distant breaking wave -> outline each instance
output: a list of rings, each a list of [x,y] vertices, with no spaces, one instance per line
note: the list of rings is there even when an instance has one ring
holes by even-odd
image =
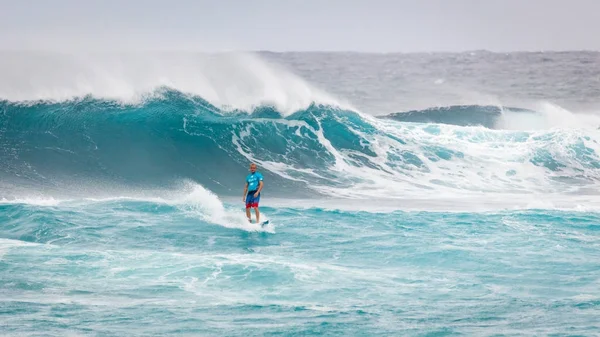
[[[600,117],[595,115],[579,114],[574,114],[558,106],[548,103],[541,103],[536,110],[523,108],[481,105],[461,105],[442,107],[434,107],[421,110],[414,110],[389,114],[380,118],[391,119],[403,122],[426,123],[433,123],[463,126],[482,126],[489,129],[508,130],[537,130],[557,128],[571,128],[594,129],[600,127]]]
[[[512,108],[507,108],[495,106],[465,105],[454,106],[429,108],[424,110],[413,110],[404,112],[394,113],[383,117],[404,122],[429,123],[435,123],[462,126],[483,126],[487,128],[496,129],[504,112],[528,114],[536,114],[536,112],[528,109]]]

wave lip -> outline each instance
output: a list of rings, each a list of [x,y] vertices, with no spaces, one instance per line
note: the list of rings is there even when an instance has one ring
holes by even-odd
[[[0,54],[0,99],[15,102],[36,102],[40,101],[63,102],[89,96],[99,99],[116,101],[125,104],[140,104],[164,87],[193,96],[198,96],[222,110],[242,110],[249,111],[264,105],[273,106],[284,115],[307,108],[314,102],[351,109],[350,105],[311,85],[278,64],[264,62],[260,57],[251,53],[223,53],[213,54],[191,53],[149,53],[79,54],[16,52],[5,51]]]

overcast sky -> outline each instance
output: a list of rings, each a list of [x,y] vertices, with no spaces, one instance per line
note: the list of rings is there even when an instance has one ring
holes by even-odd
[[[402,52],[425,51],[458,51],[484,49],[494,51],[585,50],[600,50],[600,0],[337,0],[160,0],[0,0],[0,49],[100,50],[189,50],[212,51],[235,50]]]

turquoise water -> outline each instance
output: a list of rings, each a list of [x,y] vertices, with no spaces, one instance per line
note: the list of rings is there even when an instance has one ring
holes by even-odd
[[[311,208],[263,208],[273,225],[263,230],[254,227],[230,228],[203,220],[203,213],[191,204],[118,199],[101,201],[58,202],[47,205],[8,203],[0,205],[2,298],[0,305],[2,335],[44,334],[53,335],[290,335],[422,335],[553,334],[594,335],[599,329],[600,302],[600,217],[597,213],[535,210],[486,212],[360,212]],[[225,205],[223,210],[234,213],[238,205]]]
[[[598,53],[565,53],[365,55],[359,54],[263,54],[265,58],[282,61],[310,80],[343,97],[339,101],[285,70],[253,57],[190,55],[99,55],[73,59],[63,55],[0,53],[0,106],[0,336],[216,336],[323,335],[364,336],[598,335],[600,330],[600,119],[593,108],[597,98]],[[271,222],[264,227],[246,222],[241,196],[249,162],[255,162],[266,180],[261,199],[262,218]],[[587,109],[573,112],[556,104]]]

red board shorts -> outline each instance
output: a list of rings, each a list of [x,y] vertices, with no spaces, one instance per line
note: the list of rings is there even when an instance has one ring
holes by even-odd
[[[256,191],[251,191],[247,193],[246,198],[246,208],[251,208],[260,206],[259,205],[260,197],[260,192],[257,197],[254,197],[254,193],[255,195]]]

